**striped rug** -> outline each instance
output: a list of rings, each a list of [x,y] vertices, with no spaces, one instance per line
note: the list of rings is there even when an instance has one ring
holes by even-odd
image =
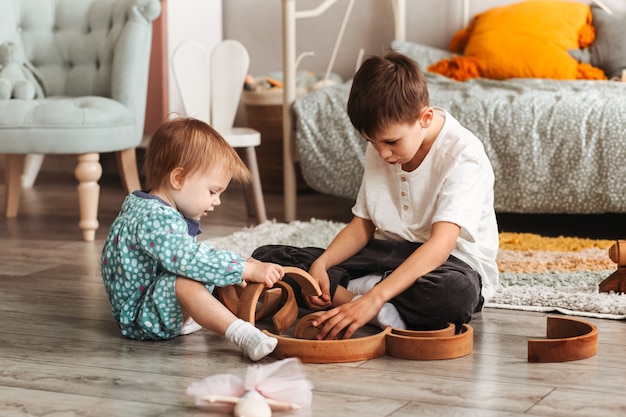
[[[626,295],[598,292],[598,284],[616,270],[616,265],[608,258],[608,248],[616,241],[586,239],[566,237],[543,237],[535,234],[521,233],[500,233],[500,248],[497,260],[500,272],[500,286],[494,298],[487,303],[488,307],[537,311],[555,311],[570,315],[618,319],[626,319]]]
[[[597,292],[598,284],[616,270],[616,266],[608,257],[608,249],[615,241],[560,237],[552,238],[526,233],[500,233],[500,249],[497,260],[500,271],[500,286],[494,298],[489,301],[485,306],[496,308],[549,312],[553,311],[571,315],[615,319],[626,319],[626,295]],[[316,219],[306,222],[297,221],[289,223],[269,221],[257,226],[246,228],[225,237],[210,239],[210,243],[218,248],[236,251],[248,257],[256,247],[266,244],[285,244],[297,246],[309,246],[326,247],[344,224]]]

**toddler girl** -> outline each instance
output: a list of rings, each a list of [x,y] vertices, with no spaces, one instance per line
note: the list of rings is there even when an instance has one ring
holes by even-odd
[[[277,343],[276,339],[267,336],[249,323],[237,318],[211,294],[214,288],[235,284],[245,285],[246,281],[262,283],[270,287],[285,274],[281,266],[243,258],[235,252],[217,250],[205,243],[197,243],[196,236],[200,233],[199,220],[220,204],[220,196],[232,179],[244,182],[250,181],[250,173],[232,147],[208,124],[192,118],[177,118],[163,123],[153,135],[145,154],[145,168],[147,191],[135,191],[126,197],[120,213],[112,225],[103,249],[101,260],[102,275],[114,316],[124,336],[134,339],[145,340],[168,339],[204,328],[223,335],[242,349],[245,356],[257,361],[273,351]]]

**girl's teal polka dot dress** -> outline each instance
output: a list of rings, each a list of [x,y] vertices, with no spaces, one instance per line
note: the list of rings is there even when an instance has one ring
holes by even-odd
[[[182,276],[204,283],[208,291],[212,291],[216,285],[220,287],[241,282],[245,259],[235,252],[218,250],[205,243],[198,243],[195,236],[199,231],[199,223],[184,219],[181,214],[161,200],[142,192],[136,192],[126,197],[119,215],[112,225],[103,249],[101,260],[102,278],[112,306],[113,316],[118,323],[124,336],[134,339],[168,339],[179,335],[183,325],[183,316],[175,294],[176,276]]]

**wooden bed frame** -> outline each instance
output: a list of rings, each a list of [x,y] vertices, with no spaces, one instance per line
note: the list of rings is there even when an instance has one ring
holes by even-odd
[[[295,145],[293,116],[291,109],[296,97],[296,73],[299,61],[310,52],[296,56],[296,24],[298,19],[317,17],[321,15],[339,0],[325,0],[316,8],[309,10],[296,11],[296,0],[282,0],[283,54],[284,89],[283,94],[283,171],[285,222],[296,220],[296,209],[297,189],[295,165],[298,159],[297,151]],[[406,0],[390,0],[393,8],[394,40],[406,40]],[[469,21],[469,0],[460,0],[462,4],[462,20],[464,27]],[[590,0],[589,3],[595,3],[611,14],[610,9],[600,0]]]

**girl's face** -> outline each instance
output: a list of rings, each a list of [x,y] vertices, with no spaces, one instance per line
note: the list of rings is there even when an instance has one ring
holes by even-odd
[[[210,168],[205,172],[198,171],[185,177],[179,187],[170,194],[176,209],[182,213],[188,219],[199,221],[202,217],[207,215],[209,211],[213,211],[215,206],[221,205],[220,197],[221,193],[226,189],[231,180],[231,175],[223,167],[218,166]]]

